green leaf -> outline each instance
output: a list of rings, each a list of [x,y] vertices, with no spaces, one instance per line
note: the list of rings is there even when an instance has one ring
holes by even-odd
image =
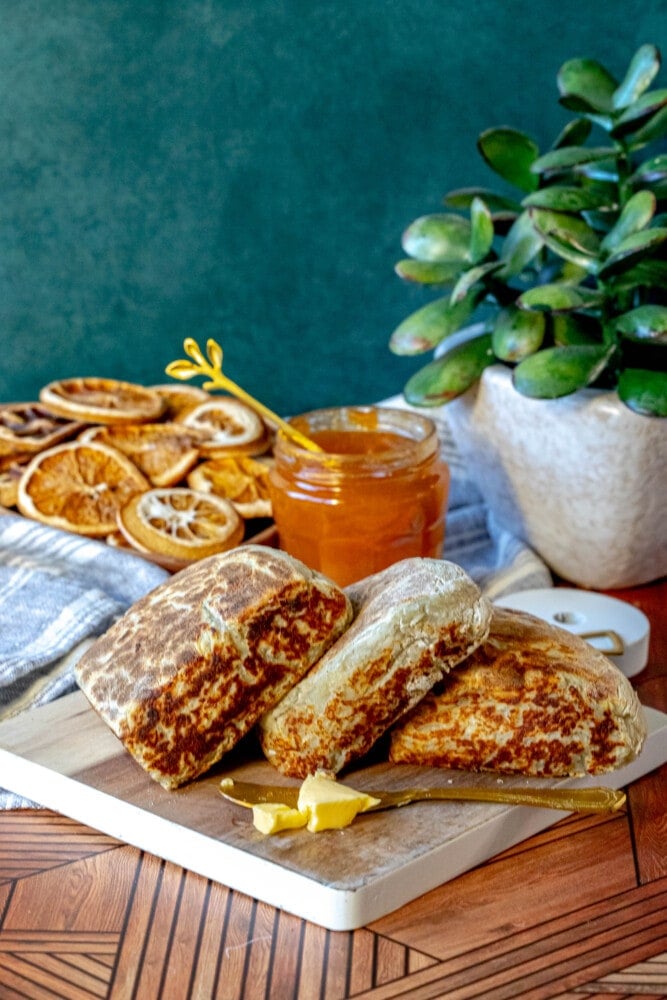
[[[652,142],[659,140],[667,134],[667,107],[664,107],[647,121],[634,135],[632,139],[632,148],[635,149]]]
[[[552,149],[556,149],[568,146],[582,146],[587,139],[592,129],[592,125],[591,121],[585,118],[577,118],[567,123],[552,145]]]
[[[647,342],[667,344],[667,306],[652,304],[645,304],[617,317],[614,323],[615,330],[627,339],[637,342]]]
[[[593,187],[589,188],[555,184],[538,190],[524,198],[522,203],[524,207],[537,207],[572,213],[584,210],[600,208],[608,205],[608,198],[604,192]]]
[[[409,258],[399,261],[395,266],[395,271],[402,279],[424,285],[453,285],[462,271],[462,264],[457,261],[422,261]]]
[[[481,198],[492,213],[497,211],[506,212],[519,212],[521,207],[518,201],[496,193],[490,189],[482,187],[465,187],[449,191],[444,198],[444,203],[449,207],[462,210],[470,210],[474,198]]]
[[[389,343],[390,350],[397,355],[414,355],[431,350],[447,337],[456,332],[467,322],[479,301],[478,293],[471,293],[463,301],[453,304],[450,300],[449,296],[435,300],[408,316],[392,333]]]
[[[647,190],[641,190],[634,194],[625,205],[618,219],[612,228],[602,241],[601,246],[601,251],[612,251],[616,248],[630,235],[646,228],[652,220],[656,210],[656,199],[654,194]]]
[[[630,183],[637,188],[647,184],[656,184],[667,180],[667,154],[663,153],[651,157],[639,165],[629,179]]]
[[[471,235],[469,257],[474,264],[480,263],[488,254],[492,246],[494,235],[494,229],[490,211],[483,201],[479,198],[475,198],[472,203],[470,211],[471,219]]]
[[[473,288],[479,284],[484,282],[484,279],[502,267],[502,262],[498,261],[493,261],[485,264],[481,264],[464,271],[459,278],[451,293],[451,303],[457,303],[464,299]]]
[[[544,154],[535,160],[532,165],[532,171],[537,174],[553,174],[580,168],[587,165],[606,160],[613,160],[616,154],[615,148],[603,146],[594,147],[578,146],[570,146],[552,150]]]
[[[501,259],[504,265],[500,276],[505,279],[519,275],[524,269],[540,252],[545,244],[533,225],[528,212],[523,212],[515,221],[505,239],[501,252]]]
[[[636,101],[648,88],[658,73],[661,65],[660,53],[656,46],[651,44],[645,44],[640,47],[633,56],[623,80],[612,96],[612,105],[614,109],[622,109]]]
[[[500,127],[486,130],[479,136],[477,144],[480,152],[487,164],[504,179],[523,191],[530,192],[537,188],[537,179],[531,171],[531,166],[538,156],[539,149],[535,142],[524,133],[508,127]]]
[[[546,317],[541,313],[535,313],[523,312],[514,306],[510,306],[498,312],[492,333],[492,344],[494,353],[498,359],[508,362],[517,362],[538,350],[543,343],[546,327]]]
[[[600,304],[605,298],[603,291],[554,283],[536,286],[521,294],[517,300],[517,304],[522,310],[558,312],[566,312],[590,309]]]
[[[600,344],[601,336],[598,321],[593,317],[571,313],[551,313],[551,330],[554,342],[558,346],[563,346],[589,344]]]
[[[612,135],[616,137],[624,137],[637,131],[648,124],[667,104],[667,88],[651,91],[643,95],[626,109],[617,119],[612,130]]]
[[[546,244],[553,252],[591,272],[597,270],[597,258],[600,242],[598,236],[582,219],[563,213],[534,208],[529,210],[532,222]]]
[[[513,381],[516,389],[524,395],[535,398],[557,398],[567,395],[594,382],[604,369],[612,351],[608,347],[583,345],[547,348],[525,359],[513,370]]]
[[[627,369],[620,375],[617,389],[619,397],[627,406],[636,412],[646,416],[667,417],[667,372],[638,369]]]
[[[615,248],[613,253],[605,259],[598,272],[600,279],[606,280],[631,268],[642,259],[667,240],[667,228],[653,228],[630,234],[619,244]]]
[[[614,278],[614,289],[634,291],[638,288],[663,289],[667,286],[667,260],[644,258],[634,265],[619,278]]]
[[[404,389],[404,395],[407,402],[414,406],[437,406],[447,403],[463,393],[477,381],[484,369],[495,362],[491,346],[491,334],[485,334],[479,337],[469,340],[455,347],[414,374],[409,380]]]
[[[469,250],[471,227],[468,220],[459,215],[442,213],[422,216],[411,223],[402,235],[402,247],[409,256],[426,261],[458,261],[462,263],[469,260]]]
[[[590,111],[607,113],[613,110],[613,97],[618,85],[615,79],[604,66],[595,60],[578,58],[570,60],[563,64],[557,74],[557,81],[562,105],[576,111]]]

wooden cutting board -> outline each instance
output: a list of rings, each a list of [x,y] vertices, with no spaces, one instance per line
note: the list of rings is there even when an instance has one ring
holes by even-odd
[[[181,790],[167,792],[147,776],[91,708],[82,693],[78,692],[0,724],[0,785],[114,837],[303,918],[334,930],[351,930],[367,924],[556,822],[564,813],[545,809],[466,802],[418,803],[402,809],[361,816],[346,830],[312,834],[302,830],[266,837],[254,830],[250,811],[227,802],[218,793],[219,778],[227,776],[273,783],[287,782],[259,754],[251,736],[215,772]],[[357,788],[397,788],[420,784],[477,783],[531,784],[530,780],[390,765],[380,760],[346,774],[345,779]],[[667,715],[646,708],[650,734],[639,760],[602,780],[582,779],[550,783],[564,785],[606,784],[619,789],[667,761]]]

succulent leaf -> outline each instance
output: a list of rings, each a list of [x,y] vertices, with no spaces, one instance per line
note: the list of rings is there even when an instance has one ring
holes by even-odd
[[[602,241],[601,246],[602,251],[612,251],[617,247],[630,235],[646,228],[651,221],[655,213],[657,204],[655,196],[651,191],[641,190],[632,195],[623,208],[616,223]]]
[[[487,256],[492,247],[494,235],[494,229],[490,211],[482,199],[475,198],[470,207],[471,235],[469,256],[473,264],[478,264]]]
[[[599,276],[603,281],[628,270],[667,240],[667,228],[652,228],[630,234],[615,247],[613,252],[604,261],[598,271]]]
[[[630,183],[637,187],[647,184],[656,184],[667,180],[667,154],[663,153],[651,157],[639,165],[629,179]]]
[[[537,180],[530,168],[539,155],[539,149],[535,142],[523,132],[505,127],[487,129],[478,137],[478,149],[489,166],[504,179],[523,191],[530,192],[537,187]]]
[[[470,222],[462,216],[442,213],[422,216],[410,224],[403,234],[402,241],[403,250],[410,256],[422,261],[457,261],[462,263],[468,261],[471,230]]]
[[[511,198],[499,194],[487,188],[481,187],[465,187],[449,191],[443,198],[445,205],[460,210],[470,210],[474,198],[481,198],[492,213],[497,211],[506,212],[519,212],[521,207],[519,202]]]
[[[522,200],[523,207],[537,207],[566,212],[576,212],[598,208],[608,205],[608,199],[606,193],[594,187],[589,188],[574,186],[554,184],[537,190]]]
[[[559,398],[591,384],[600,374],[606,365],[610,355],[610,348],[602,346],[577,345],[573,346],[548,348],[526,358],[514,369],[513,380],[515,388],[524,395],[536,398]]]
[[[663,371],[627,368],[620,374],[618,385],[618,396],[626,405],[639,414],[658,417],[667,417],[667,373]]]
[[[651,142],[659,140],[667,134],[667,107],[664,107],[652,117],[633,135],[632,142],[632,147],[636,149]]]
[[[624,78],[612,96],[612,105],[614,109],[623,109],[638,99],[648,88],[659,71],[661,63],[660,54],[656,46],[649,44],[644,44],[636,51],[631,60]]]
[[[545,175],[578,169],[600,161],[613,160],[616,151],[613,147],[601,146],[592,147],[578,146],[569,146],[551,150],[537,158],[533,163],[531,168],[534,173]]]
[[[597,255],[599,251],[600,241],[596,233],[583,219],[569,214],[534,208],[529,210],[532,222],[547,246],[560,256],[592,272],[597,269]]]
[[[437,285],[448,286],[454,284],[461,272],[462,266],[460,262],[442,261],[423,261],[409,258],[399,261],[395,266],[395,271],[402,279],[424,285]]]
[[[409,379],[404,389],[405,400],[413,406],[439,406],[461,395],[478,380],[483,370],[495,361],[491,347],[491,334],[484,335],[471,339],[455,347],[420,370]]]
[[[524,211],[517,219],[512,226],[504,241],[501,253],[501,259],[504,266],[500,276],[506,279],[520,274],[530,262],[534,260],[543,248],[544,241],[533,225],[529,213]]]
[[[634,133],[648,124],[661,110],[667,106],[667,89],[661,89],[645,93],[627,108],[623,112],[616,120],[612,130],[612,136],[619,138]]]
[[[592,128],[592,124],[590,120],[586,118],[577,118],[567,123],[552,145],[552,149],[556,149],[568,146],[582,146],[588,138]]]
[[[565,313],[551,313],[551,332],[555,346],[563,346],[589,344],[599,344],[601,338],[597,320],[589,315],[563,312]]]
[[[638,342],[647,342],[667,344],[667,306],[652,304],[645,304],[619,316],[614,323],[615,330],[627,339]]]
[[[495,356],[501,360],[509,362],[517,362],[538,350],[543,343],[546,327],[546,319],[543,313],[531,313],[522,311],[515,306],[510,306],[503,309],[498,313],[492,332],[492,345]]]
[[[451,303],[457,303],[463,300],[474,287],[484,282],[485,278],[502,267],[502,262],[498,261],[487,262],[468,269],[461,274],[451,293]]]
[[[613,110],[613,96],[618,86],[617,82],[605,67],[595,60],[577,58],[568,61],[562,65],[557,75],[557,82],[563,105],[571,109],[607,113]]]
[[[521,294],[517,300],[517,304],[520,309],[530,311],[569,312],[593,308],[601,303],[604,299],[604,291],[556,283],[534,286]]]
[[[460,329],[470,318],[479,300],[478,292],[472,291],[463,301],[453,304],[448,296],[429,303],[407,317],[392,333],[389,343],[390,350],[397,355],[414,355],[433,349],[443,340]]]

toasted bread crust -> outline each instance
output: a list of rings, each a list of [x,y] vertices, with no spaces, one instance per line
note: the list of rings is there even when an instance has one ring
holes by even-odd
[[[472,770],[485,770],[532,775],[575,776],[608,772],[637,757],[647,732],[640,704],[627,678],[602,654],[578,637],[523,612],[494,608],[489,638],[475,652],[428,695],[391,733],[390,759],[396,762]]]
[[[136,760],[164,787],[174,788],[204,772],[232,748],[266,710],[272,707],[346,628],[352,615],[348,597],[334,584],[282,552],[263,546],[243,546],[219,556],[212,556],[183,571],[136,603],[78,662],[77,679],[86,696]]]
[[[349,629],[278,705],[260,719],[260,738],[265,755],[282,773],[301,778],[320,769],[337,774],[346,764],[368,751],[388,727],[425,695],[432,685],[486,637],[491,609],[467,574],[455,564],[433,559],[407,559],[346,589],[355,610],[355,618]]]

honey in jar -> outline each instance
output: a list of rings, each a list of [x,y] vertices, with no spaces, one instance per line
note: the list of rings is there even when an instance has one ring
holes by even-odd
[[[270,476],[271,503],[282,549],[343,585],[353,582],[411,556],[441,557],[444,540],[449,471],[440,458],[436,427],[429,418],[409,411],[382,407],[345,407],[318,410],[292,419],[290,423],[322,450],[308,450],[280,431],[274,449],[275,463]]]

